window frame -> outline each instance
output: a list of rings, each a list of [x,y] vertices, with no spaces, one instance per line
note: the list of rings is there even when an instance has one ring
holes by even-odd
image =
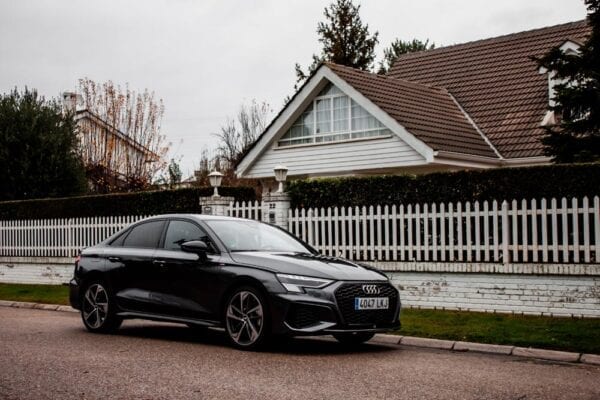
[[[184,250],[169,249],[164,247],[168,228],[171,222],[178,221],[186,222],[196,226],[209,238],[211,243],[207,243],[209,250],[206,254],[215,255],[220,255],[221,251],[217,242],[214,238],[210,231],[202,224],[198,223],[192,219],[184,218],[170,218],[165,221],[167,222],[164,227],[159,245],[157,249],[162,251],[181,252]]]
[[[109,243],[110,247],[118,248],[137,249],[156,249],[160,248],[164,240],[165,230],[168,224],[164,223],[168,220],[164,219],[151,219],[153,220],[141,221],[129,227],[126,231],[119,235]],[[156,222],[162,222],[162,227],[160,231],[159,236],[157,243],[154,247],[146,247],[130,246],[126,246],[125,243],[132,231],[136,228],[140,226]],[[118,246],[113,246],[113,243],[120,239],[123,236],[122,245]]]
[[[331,82],[330,86],[338,90],[334,93],[315,96],[288,128],[282,137],[277,140],[277,144],[276,149],[294,148],[294,147],[318,145],[369,139],[390,137],[391,130],[380,121],[357,102]],[[353,103],[365,110],[369,116],[373,118],[383,126],[364,130],[352,131],[352,107]],[[311,107],[313,112],[312,121],[312,135],[286,138],[282,138],[288,134],[309,107]],[[348,99],[346,107],[347,111],[346,122],[347,120],[347,129],[342,131],[334,131],[334,99],[344,97]],[[317,102],[329,99],[329,119],[330,131],[326,133],[317,133],[317,128],[318,124],[317,117],[318,113]],[[387,131],[386,133],[375,135],[367,135],[368,132]],[[298,140],[301,143],[293,144],[281,145],[282,141],[290,143]],[[347,138],[335,140],[335,136],[347,136]],[[358,133],[363,135],[359,137],[352,136]],[[333,138],[330,140],[324,140],[329,137]],[[321,140],[316,139],[321,138]]]

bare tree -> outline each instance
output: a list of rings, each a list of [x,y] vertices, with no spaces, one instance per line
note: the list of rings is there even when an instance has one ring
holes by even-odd
[[[209,180],[208,176],[211,171],[215,170],[215,161],[217,161],[218,156],[212,155],[208,148],[204,147],[200,153],[200,159],[198,167],[194,172],[195,178],[195,184],[198,186],[209,186]]]
[[[156,99],[154,93],[145,89],[141,94],[129,89],[127,84],[124,89],[110,81],[100,84],[86,78],[79,81],[79,93],[82,98],[83,106],[91,114],[80,127],[81,146],[80,151],[88,176],[98,191],[107,192],[118,190],[137,190],[147,188],[156,174],[167,167],[166,156],[170,146],[161,133],[161,123],[164,110],[162,99]]]
[[[219,144],[217,148],[218,155],[222,163],[221,167],[232,175],[235,168],[235,166],[249,149],[266,127],[272,110],[269,105],[265,102],[260,103],[253,99],[249,105],[243,104],[241,106],[236,119],[228,118],[225,124],[221,127],[221,131],[215,134],[219,139]]]

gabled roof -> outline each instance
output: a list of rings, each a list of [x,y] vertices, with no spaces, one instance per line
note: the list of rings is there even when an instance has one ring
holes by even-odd
[[[548,108],[548,76],[540,73],[534,57],[540,57],[553,48],[561,45],[568,40],[577,43],[584,43],[591,29],[585,20],[503,36],[404,55],[395,62],[387,77],[440,87],[447,89],[504,158],[514,158],[543,156],[543,147],[540,141],[545,132],[541,122]]]
[[[243,174],[252,165],[275,139],[277,134],[282,135],[281,129],[293,121],[287,119],[298,114],[306,96],[318,87],[324,79],[337,85],[346,86],[347,94],[360,104],[362,96],[366,102],[370,102],[378,112],[380,120],[410,146],[426,158],[432,160],[435,151],[440,151],[465,155],[484,157],[481,161],[494,162],[499,160],[497,153],[471,122],[448,92],[443,89],[375,74],[331,63],[322,63],[311,75],[250,147],[236,165],[237,174]]]
[[[548,74],[541,73],[535,59],[568,41],[577,44],[584,44],[591,30],[586,20],[549,27],[415,53],[403,55],[397,60],[389,73],[384,76],[330,63],[321,64],[264,131],[237,164],[238,173],[243,174],[267,148],[305,105],[304,99],[324,79],[346,86],[347,93],[362,100],[387,123],[388,127],[431,162],[439,151],[439,157],[458,158],[477,157],[481,163],[501,163],[508,159],[518,162],[525,162],[520,158],[530,158],[530,162],[546,160],[540,139],[547,133],[542,125],[549,103]]]
[[[486,157],[499,158],[492,148],[485,140],[461,110],[452,97],[445,89],[371,73],[344,66],[330,63],[325,63],[332,71],[394,119],[410,133],[425,143],[434,150],[476,155]]]
[[[130,146],[139,152],[144,153],[151,158],[155,158],[156,159],[160,158],[157,154],[153,152],[145,146],[132,138],[128,135],[120,130],[114,127],[94,113],[87,109],[77,110],[75,113],[75,117],[76,121],[83,119],[88,119],[94,123],[102,127],[117,137],[125,142]]]

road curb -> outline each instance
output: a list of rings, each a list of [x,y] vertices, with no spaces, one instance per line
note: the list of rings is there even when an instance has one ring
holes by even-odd
[[[452,341],[435,339],[416,337],[404,336],[398,344],[419,347],[440,349],[445,350],[452,350],[454,346],[455,342]]]
[[[454,345],[453,350],[458,351],[468,351],[488,353],[494,354],[511,355],[515,346],[503,345],[499,345],[480,343],[458,341]]]
[[[579,363],[600,366],[600,355],[531,348],[518,347],[507,345],[499,345],[470,342],[442,340],[407,336],[402,336],[386,334],[378,334],[370,341],[374,343],[391,344],[424,348],[429,348],[454,351],[469,352],[504,355],[525,358],[531,358],[552,361],[575,363]]]
[[[69,306],[53,304],[36,303],[28,302],[10,301],[0,300],[0,306],[19,308],[37,309],[50,311],[54,311],[69,312],[78,313],[79,311]]]
[[[386,334],[376,334],[370,342],[375,343],[400,346],[406,346],[436,349],[450,351],[471,352],[504,355],[525,358],[532,358],[544,360],[586,364],[591,365],[600,366],[600,355],[549,350],[533,348],[527,348],[511,346],[459,341],[443,340],[417,337]],[[18,308],[38,309],[42,310],[51,311],[78,313],[79,311],[69,306],[49,304],[0,300],[0,306]]]

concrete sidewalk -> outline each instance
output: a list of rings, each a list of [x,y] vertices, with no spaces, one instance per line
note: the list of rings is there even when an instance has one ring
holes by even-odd
[[[378,334],[369,342],[391,345],[409,346],[463,352],[473,352],[532,358],[553,361],[575,363],[581,363],[595,365],[600,365],[600,355],[531,348],[511,346],[447,340],[385,334]],[[78,311],[69,306],[37,303],[0,300],[0,306],[19,308],[25,308],[78,313]]]

